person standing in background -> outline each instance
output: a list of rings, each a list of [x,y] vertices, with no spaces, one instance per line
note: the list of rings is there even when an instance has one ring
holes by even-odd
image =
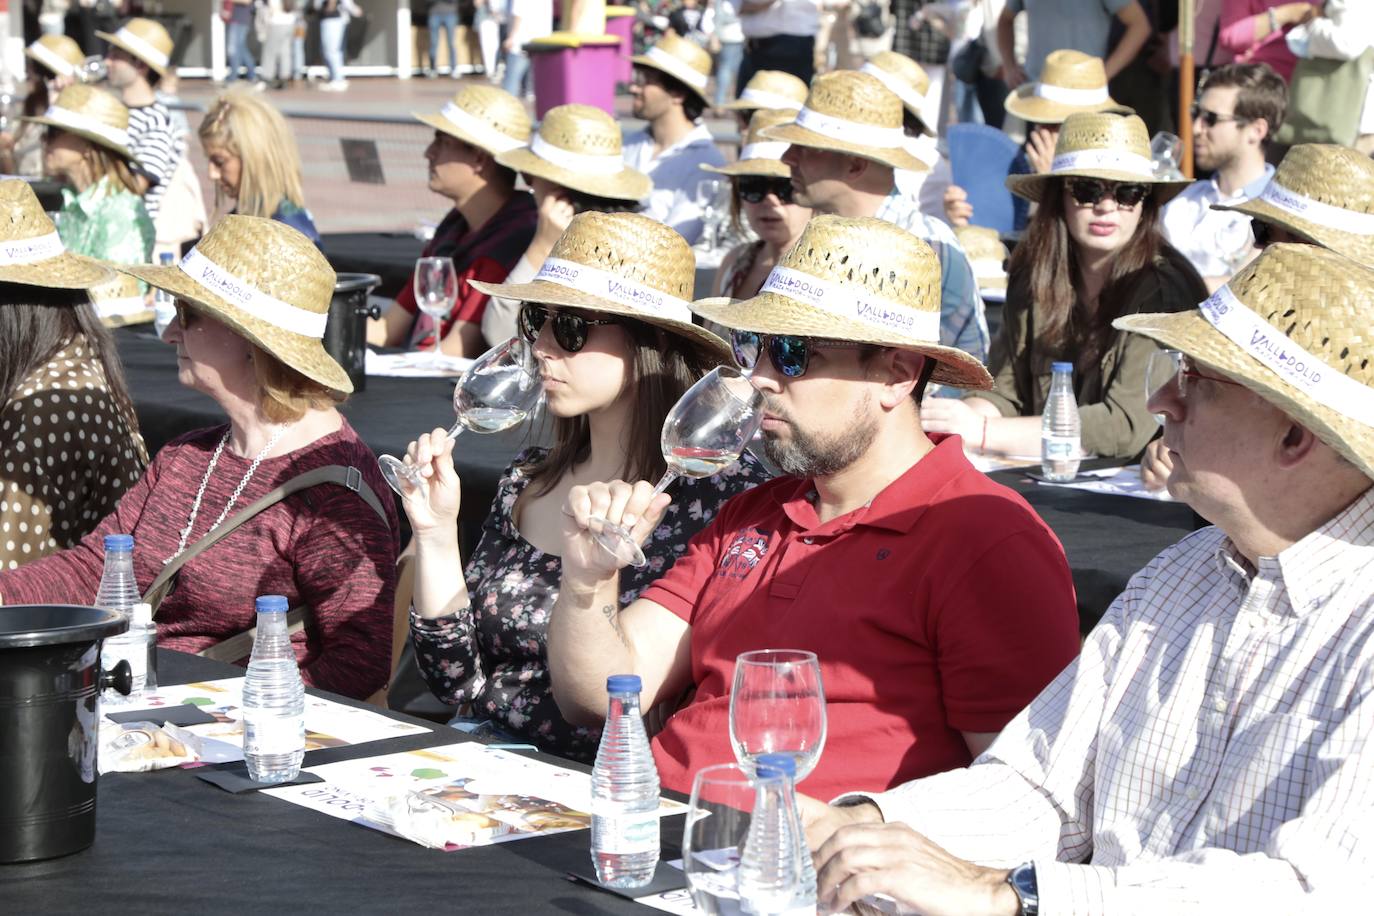
[[[939,0],[893,0],[892,9],[896,21],[893,42],[893,50],[918,62],[930,82],[920,116],[923,122],[933,129],[939,129],[947,119],[944,102],[945,71],[950,52],[951,24],[935,10]]]
[[[790,73],[809,84],[815,72],[814,63],[816,38],[820,15],[819,0],[742,0],[739,11],[745,43],[744,59],[737,79],[738,85],[745,85],[757,70],[778,70]]]
[[[1308,21],[1320,13],[1321,4],[1313,4],[1306,2],[1280,2],[1276,0],[1225,0],[1221,11],[1218,44],[1233,54],[1236,62],[1247,63],[1268,63],[1286,82],[1291,78],[1297,60],[1285,40],[1286,33],[1296,26]]]
[[[716,0],[711,9],[712,23],[708,48],[715,56],[715,77],[714,108],[721,109],[735,96],[738,77],[744,54],[744,34],[739,14],[740,0]]]
[[[1149,19],[1137,0],[1009,0],[999,16],[997,34],[998,50],[1003,62],[1003,80],[1012,91],[1028,80],[1038,80],[1046,57],[1055,50],[1070,49],[1103,59],[1107,77],[1111,79],[1135,59],[1150,36],[1151,29]],[[1029,42],[1024,68],[1015,61],[1013,32],[1015,15],[1024,11],[1028,17]],[[1118,19],[1125,27],[1124,34],[1108,56],[1108,40],[1113,18]]]
[[[448,61],[451,75],[455,78],[459,77],[457,66],[457,47],[455,43],[455,33],[458,23],[458,5],[456,0],[431,0],[427,18],[429,61],[425,72],[426,78],[434,78],[439,75],[438,52],[441,32],[445,40],[448,53]]]
[[[228,70],[225,83],[230,84],[237,80],[241,69],[246,68],[248,81],[255,84],[259,82],[257,63],[249,46],[249,37],[254,25],[254,14],[255,0],[232,0],[228,10],[229,16],[227,20]]]
[[[329,81],[319,88],[326,91],[346,91],[348,83],[343,74],[345,60],[346,30],[350,17],[362,15],[362,11],[353,0],[313,0],[320,16],[320,40],[322,52],[328,69]]]
[[[273,89],[283,89],[293,73],[292,60],[292,40],[297,22],[295,8],[298,0],[267,0],[265,25],[266,31],[263,46],[263,62],[264,76]]]
[[[480,52],[484,74],[488,80],[495,81],[498,64],[498,53],[500,49],[500,31],[501,27],[499,10],[493,5],[499,4],[500,0],[474,0],[474,28],[477,32]]]
[[[501,46],[504,54],[505,70],[502,87],[507,92],[519,99],[523,100],[529,87],[529,76],[530,60],[523,47],[532,40],[545,37],[552,33],[552,0],[509,0],[507,16],[507,36]]]

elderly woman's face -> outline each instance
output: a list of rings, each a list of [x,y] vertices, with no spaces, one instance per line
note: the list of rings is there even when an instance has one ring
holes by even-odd
[[[176,347],[178,366],[178,379],[181,384],[209,395],[219,401],[229,394],[251,399],[258,388],[256,373],[251,360],[252,348],[248,341],[226,325],[195,310],[178,300],[178,319],[172,322],[164,334],[164,339]]]

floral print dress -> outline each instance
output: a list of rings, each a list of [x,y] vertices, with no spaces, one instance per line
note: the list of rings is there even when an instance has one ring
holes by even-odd
[[[528,449],[518,455],[502,479],[478,544],[464,571],[471,605],[449,616],[423,620],[412,609],[411,632],[419,666],[436,696],[450,704],[470,704],[472,716],[487,718],[501,731],[522,737],[542,750],[588,763],[595,757],[601,729],[572,726],[562,716],[552,695],[545,646],[549,615],[558,596],[562,559],[534,548],[518,531],[512,517],[516,502],[530,481],[525,472],[545,455],[545,449]],[[713,519],[725,500],[767,479],[768,471],[748,453],[740,463],[707,479],[680,478],[668,491],[674,500],[643,549],[649,562],[643,569],[623,569],[619,597],[622,606],[631,602],[685,553],[689,540]]]

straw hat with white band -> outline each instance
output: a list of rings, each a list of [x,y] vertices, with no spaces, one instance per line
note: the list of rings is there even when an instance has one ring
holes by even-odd
[[[1009,254],[997,231],[992,228],[969,225],[954,229],[956,237],[966,253],[980,290],[1005,290],[1007,283],[1006,266]]]
[[[646,175],[625,165],[622,156],[622,138],[620,128],[610,115],[598,108],[580,104],[568,104],[550,109],[526,147],[499,154],[496,159],[499,164],[589,195],[629,201],[639,201],[652,191],[652,180]]]
[[[85,56],[80,47],[72,38],[64,35],[44,35],[26,48],[25,55],[56,75],[79,80],[84,76]]]
[[[1262,396],[1374,479],[1374,315],[1368,306],[1374,299],[1374,272],[1331,251],[1309,245],[1273,244],[1194,311],[1174,314],[1141,314],[1115,319],[1115,328],[1141,334],[1204,363]]]
[[[295,229],[272,219],[230,214],[217,223],[176,266],[111,265],[188,303],[192,308],[220,321],[299,373],[335,391],[350,393],[354,388],[345,370],[326,352],[322,342],[335,285],[336,274],[314,243]]]
[[[89,289],[90,300],[99,318],[106,327],[117,327],[149,322],[155,318],[155,312],[149,305],[138,280],[131,276],[115,273],[113,281]]]
[[[134,158],[129,149],[128,120],[128,109],[119,99],[104,90],[86,84],[76,83],[63,88],[42,116],[26,116],[21,119],[57,128],[82,137],[112,151],[127,159]]]
[[[798,111],[804,106],[808,91],[807,84],[795,75],[783,71],[759,70],[751,77],[738,99],[723,106],[727,110],[737,111],[760,110],[783,110]]]
[[[1161,205],[1192,183],[1187,179],[1173,181],[1156,177],[1153,169],[1149,135],[1143,121],[1137,116],[1112,113],[1078,113],[1070,116],[1064,123],[1058,135],[1050,173],[1008,176],[1005,183],[1009,190],[1026,199],[1039,201],[1048,182],[1054,178],[1077,177],[1099,178],[1110,181],[1154,185],[1153,192]]]
[[[642,54],[631,57],[633,64],[658,70],[678,80],[695,93],[704,104],[709,104],[706,93],[712,70],[712,62],[710,54],[698,45],[669,32]]]
[[[895,168],[925,172],[930,168],[906,149],[903,128],[903,102],[875,76],[853,71],[836,71],[817,77],[813,82],[805,105],[797,114],[793,123],[770,128],[763,135],[767,139],[855,156]]]
[[[884,220],[823,215],[810,219],[797,243],[784,254],[755,297],[743,301],[724,298],[704,299],[693,304],[693,311],[707,320],[738,330],[852,341],[913,350],[937,361],[932,378],[935,382],[968,389],[990,389],[993,381],[982,363],[966,352],[939,344],[941,281],[939,261],[928,243]]]
[[[1304,144],[1292,147],[1285,155],[1265,190],[1260,196],[1236,205],[1214,205],[1213,209],[1238,211],[1279,226],[1342,254],[1368,267],[1374,267],[1374,160],[1346,146]]]
[[[112,280],[117,276],[104,262],[66,251],[52,221],[44,211],[30,183],[17,179],[0,180],[0,282],[63,289],[87,289]]]
[[[773,126],[792,123],[796,113],[783,110],[761,109],[754,112],[750,120],[745,140],[738,160],[720,167],[702,164],[702,170],[730,176],[761,176],[789,178],[791,174],[790,167],[781,161],[781,157],[790,144],[762,138],[763,131]]]
[[[529,143],[532,125],[524,105],[511,94],[497,87],[473,83],[465,86],[435,114],[412,113],[415,118],[437,130],[455,137],[464,142],[482,149],[495,156],[524,146]]]
[[[1063,49],[1052,52],[1046,57],[1038,82],[1026,82],[1010,93],[1005,102],[1006,111],[1030,122],[1046,124],[1060,124],[1072,113],[1116,110],[1126,114],[1131,110],[1110,99],[1103,60],[1075,50]]]
[[[935,136],[935,132],[923,121],[922,112],[930,84],[930,77],[918,63],[906,55],[891,51],[882,51],[872,56],[862,67],[860,72],[867,73],[877,78],[900,98],[907,112],[916,117],[924,134],[928,136]]]
[[[115,33],[95,32],[97,37],[141,60],[161,76],[166,74],[171,61],[173,42],[167,30],[156,21],[144,18],[132,18]]]
[[[673,333],[701,349],[712,361],[730,362],[730,347],[718,337],[693,323],[688,301],[695,284],[695,257],[684,238],[665,224],[639,214],[587,212],[576,215],[554,246],[534,279],[526,283],[502,284],[471,281],[473,287],[492,296],[633,318]]]

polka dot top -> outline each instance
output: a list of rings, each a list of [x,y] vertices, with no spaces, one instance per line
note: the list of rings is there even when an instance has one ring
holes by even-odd
[[[32,559],[73,546],[113,509],[122,494],[141,474],[148,459],[143,441],[109,392],[103,368],[90,351],[83,336],[76,338],[21,382],[10,401],[0,407],[0,569],[12,569]]]

